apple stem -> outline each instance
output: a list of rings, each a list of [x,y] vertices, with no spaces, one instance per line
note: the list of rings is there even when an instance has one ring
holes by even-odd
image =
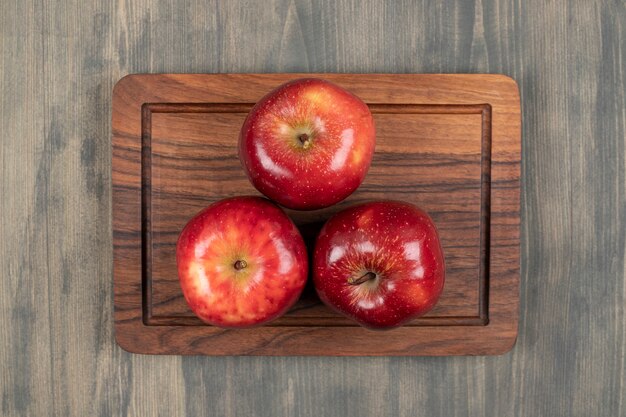
[[[362,276],[356,279],[350,279],[349,283],[352,285],[359,285],[365,282],[375,279],[377,276],[375,273],[371,272],[367,272]]]
[[[247,267],[247,262],[243,260],[238,260],[233,264],[234,268],[238,271],[243,269]]]

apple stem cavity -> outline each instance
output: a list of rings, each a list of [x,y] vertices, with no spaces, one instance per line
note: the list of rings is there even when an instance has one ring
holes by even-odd
[[[234,263],[233,268],[234,266],[235,270],[239,271],[246,268],[247,266],[247,262],[244,260],[238,260]]]
[[[360,277],[355,279],[353,278],[350,279],[349,282],[352,285],[359,285],[366,282],[373,280],[377,278],[377,275],[373,272],[369,271]]]
[[[297,137],[301,144],[304,149],[307,149],[310,145],[311,142],[310,137],[307,133],[301,133]]]

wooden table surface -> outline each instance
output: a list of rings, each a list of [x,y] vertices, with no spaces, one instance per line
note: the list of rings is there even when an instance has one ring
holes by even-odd
[[[209,415],[286,416],[621,416],[626,415],[625,347],[626,127],[626,5],[623,0],[369,1],[104,1],[2,0],[0,6],[0,414],[6,416],[204,416]],[[111,97],[113,84],[125,74],[143,72],[288,72],[300,72],[504,73],[518,80],[521,89],[523,120],[521,311],[518,343],[510,353],[496,357],[390,358],[145,356],[128,354],[115,345],[113,333],[111,205]]]

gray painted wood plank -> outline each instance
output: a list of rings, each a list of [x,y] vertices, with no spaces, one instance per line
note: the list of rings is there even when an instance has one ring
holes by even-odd
[[[394,1],[190,1],[174,3],[148,0],[108,2],[0,1],[0,191],[0,384],[2,415],[228,415],[299,415],[564,416],[616,416],[626,414],[625,349],[626,342],[625,293],[626,138],[626,6],[619,0],[538,1],[487,0],[436,2]],[[379,72],[498,72],[513,76],[520,84],[523,113],[523,231],[520,336],[514,351],[501,357],[419,358],[263,358],[151,357],[126,354],[113,343],[112,300],[110,170],[110,110],[112,85],[125,74],[136,72],[276,72],[280,71]]]
[[[50,219],[47,210],[50,191],[47,182],[53,142],[46,139],[44,104],[41,100],[43,62],[42,58],[43,46],[41,30],[42,18],[42,5],[16,1],[0,3],[0,127],[0,188],[2,195],[0,202],[0,364],[1,415],[42,415],[48,407],[43,399],[53,401],[50,353],[50,302],[48,290],[50,282],[50,268],[48,263]]]

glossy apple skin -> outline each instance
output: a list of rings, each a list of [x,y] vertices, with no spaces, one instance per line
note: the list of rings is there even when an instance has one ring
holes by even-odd
[[[184,296],[192,311],[202,320],[213,325],[226,328],[247,327],[263,324],[276,318],[288,310],[298,299],[306,282],[308,271],[308,261],[306,247],[298,230],[282,209],[266,199],[259,197],[236,197],[217,202],[204,209],[189,221],[181,233],[177,242],[176,255],[179,279]],[[236,268],[236,261],[243,261],[247,265],[239,264],[240,269]]]
[[[316,241],[313,264],[313,277],[316,290],[323,302],[340,313],[371,329],[386,329],[399,326],[429,311],[436,303],[443,289],[445,276],[444,256],[437,230],[433,222],[425,212],[410,204],[390,201],[368,203],[349,208],[333,216],[323,227]],[[377,277],[359,284],[353,281],[372,271]]]
[[[373,118],[366,104],[351,93],[329,82],[318,79],[298,79],[280,86],[261,99],[250,112],[242,127],[239,140],[239,156],[246,174],[254,186],[267,197],[288,208],[302,210],[312,210],[330,206],[346,198],[361,184],[369,168],[375,146],[375,130]],[[302,133],[308,138],[305,145],[302,141]]]

